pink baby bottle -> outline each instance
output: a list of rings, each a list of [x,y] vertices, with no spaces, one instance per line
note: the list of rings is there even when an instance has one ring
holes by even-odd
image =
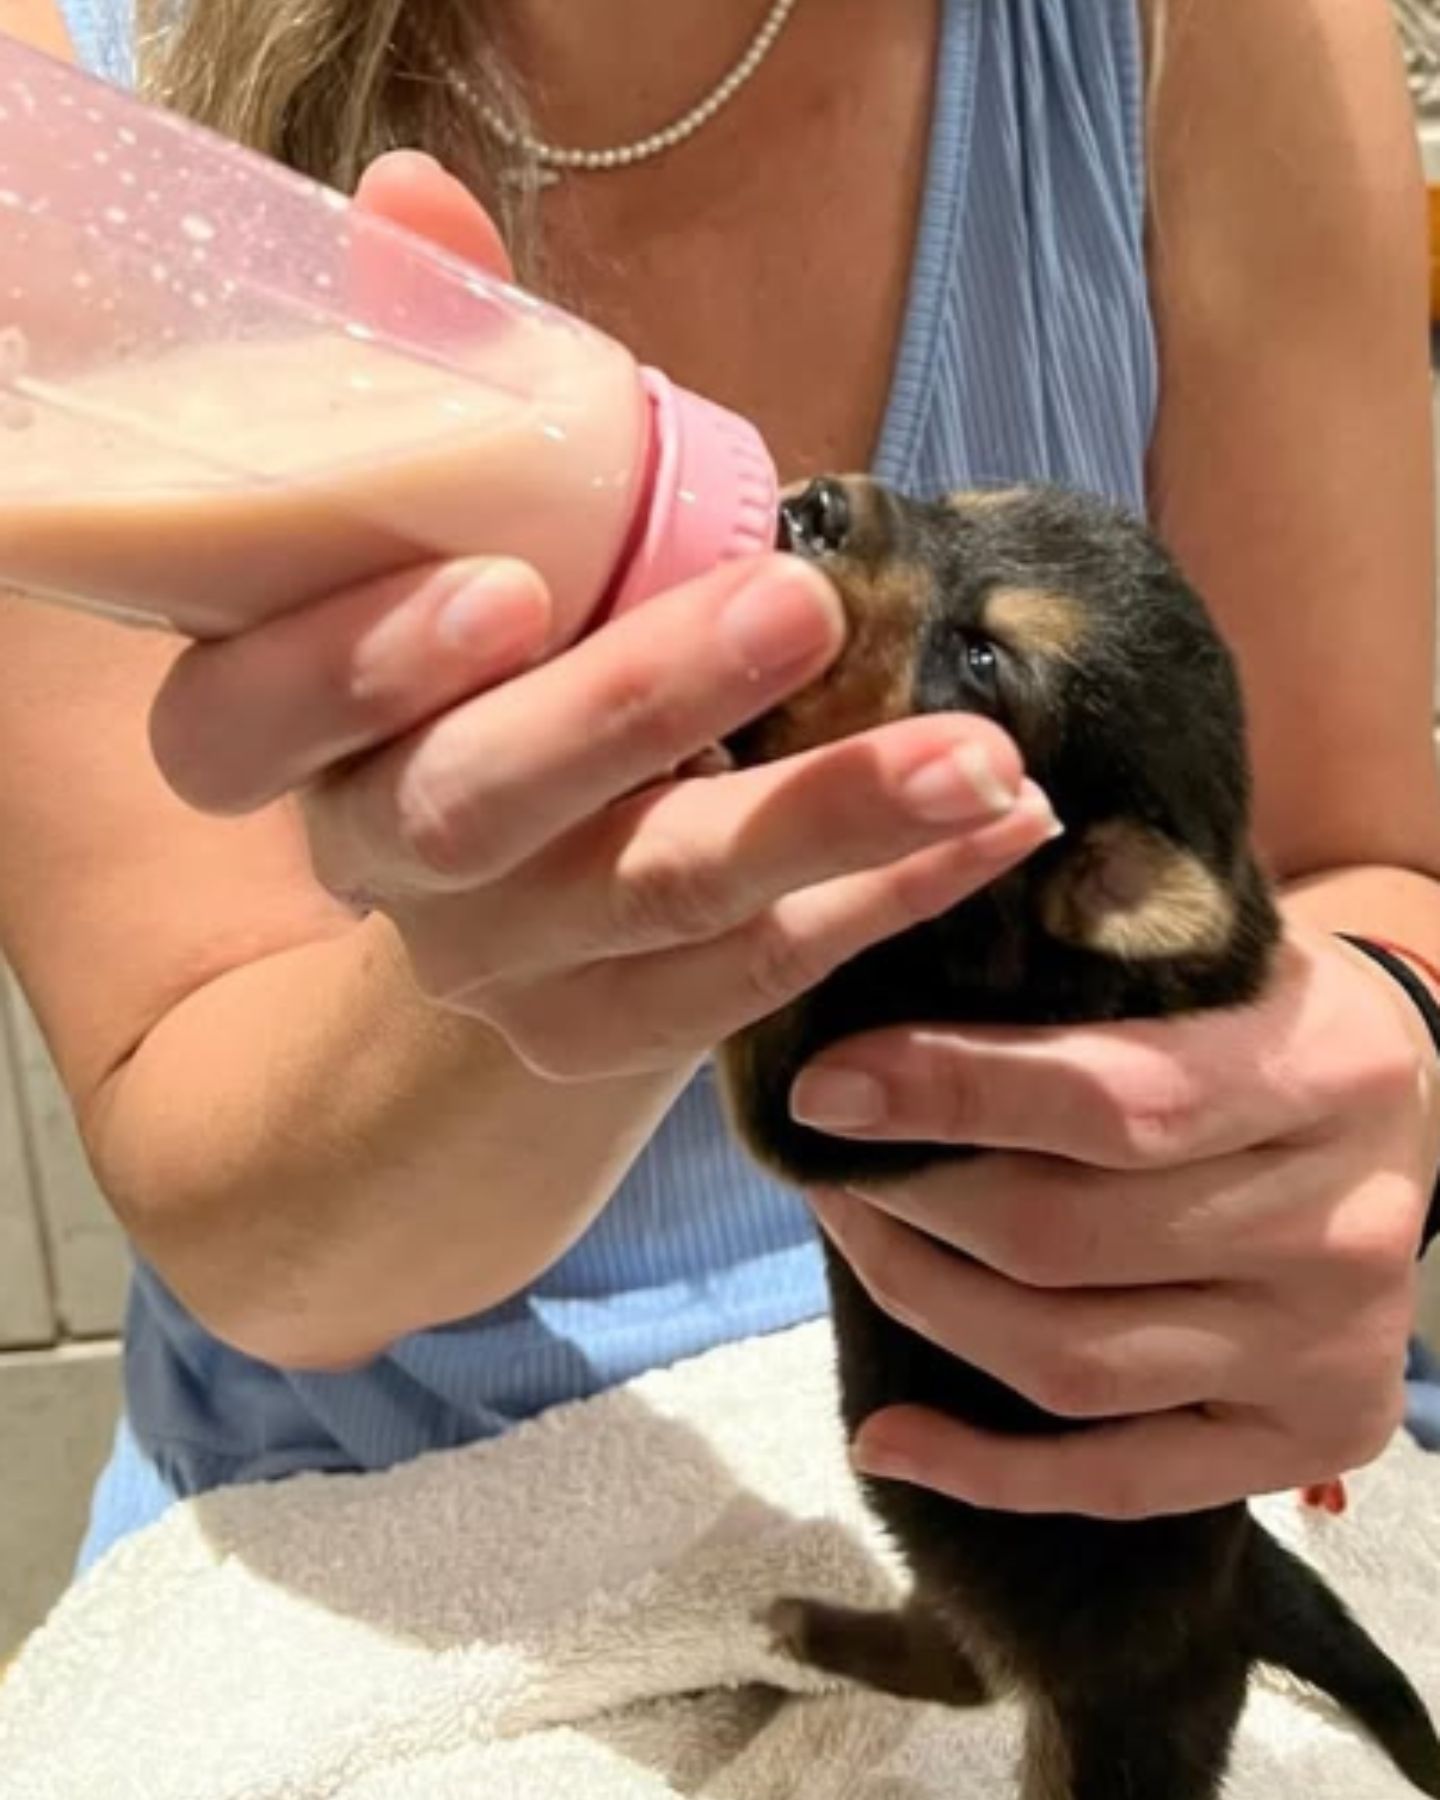
[[[0,37],[0,584],[44,597],[201,636],[225,635],[355,581],[432,558],[480,553],[517,555],[536,566],[551,585],[562,642],[612,611],[775,540],[776,476],[767,450],[750,424],[640,366],[624,347],[562,312],[349,205],[344,197],[49,58]]]

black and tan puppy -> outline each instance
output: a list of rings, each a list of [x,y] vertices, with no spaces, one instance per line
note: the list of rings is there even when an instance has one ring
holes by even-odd
[[[733,1116],[752,1152],[790,1181],[817,1184],[896,1174],[967,1152],[951,1146],[850,1143],[796,1125],[786,1109],[792,1078],[819,1049],[861,1030],[910,1021],[1062,1023],[1160,1015],[1247,1003],[1262,987],[1279,934],[1277,914],[1248,842],[1249,784],[1241,701],[1231,660],[1172,560],[1139,523],[1092,500],[1041,488],[913,504],[869,482],[825,480],[785,504],[781,543],[826,568],[847,606],[851,637],[842,659],[821,682],[741,734],[728,746],[741,763],[767,760],[913,712],[978,711],[1006,727],[1066,826],[1065,834],[973,900],[854,959],[807,996],[726,1044],[721,1061]],[[1319,1579],[1238,1506],[1134,1523],[990,1513],[903,1483],[869,1479],[867,1497],[906,1554],[915,1594],[903,1614],[859,1614],[798,1598],[781,1602],[773,1622],[793,1655],[899,1695],[969,1705],[1010,1689],[1027,1703],[1026,1800],[1216,1800],[1253,1664],[1277,1664],[1330,1694],[1364,1724],[1419,1790],[1440,1797],[1440,1744],[1418,1695]],[[847,1427],[892,1404],[921,1403],[1001,1433],[1077,1430],[904,1328],[875,1305],[842,1259],[827,1251]]]

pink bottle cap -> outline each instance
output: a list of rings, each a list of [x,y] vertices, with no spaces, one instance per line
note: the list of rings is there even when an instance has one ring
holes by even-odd
[[[618,582],[609,612],[614,614],[730,560],[774,549],[777,529],[778,476],[761,435],[747,420],[673,384],[656,369],[640,371],[651,408],[655,468],[643,532]]]

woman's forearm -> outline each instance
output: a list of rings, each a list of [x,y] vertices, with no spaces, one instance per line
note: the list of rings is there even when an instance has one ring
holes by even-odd
[[[364,1361],[402,1334],[480,1311],[512,1295],[562,1254],[605,1204],[689,1072],[562,1086],[533,1075],[488,1028],[433,1006],[414,987],[403,951],[387,923],[376,917],[348,934],[249,963],[194,993],[162,1020],[84,1112],[83,1126],[100,1181],[142,1255],[207,1326],[245,1351],[282,1366],[337,1367]]]
[[[414,987],[403,951],[387,923],[377,918],[336,939],[307,945],[236,969],[191,995],[158,1024],[84,1111],[82,1122],[100,1180],[140,1252],[210,1328],[248,1352],[282,1365],[335,1367],[364,1360],[404,1333],[465,1316],[510,1297],[562,1254],[604,1206],[689,1073],[560,1085],[531,1074],[487,1027],[434,1007]],[[1285,912],[1314,927],[1388,938],[1440,963],[1440,883],[1406,869],[1349,867],[1315,873],[1284,887]]]

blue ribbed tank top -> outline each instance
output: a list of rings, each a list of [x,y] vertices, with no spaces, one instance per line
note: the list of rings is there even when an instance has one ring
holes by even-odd
[[[907,311],[874,472],[907,490],[928,495],[967,484],[1048,479],[1100,492],[1141,507],[1157,380],[1144,259],[1143,75],[1136,0],[943,0],[927,176]],[[215,1485],[320,1469],[371,1469],[501,1432],[513,1422],[732,1338],[784,1328],[822,1313],[827,1301],[815,1230],[801,1201],[753,1168],[729,1140],[709,1067],[688,1087],[589,1234],[527,1291],[487,1314],[403,1340],[370,1367],[344,1374],[284,1374],[234,1352],[197,1325],[149,1268],[136,1269],[128,1315],[125,1368],[126,1417],[97,1498],[85,1559],[157,1514],[170,1499]],[[130,74],[129,0],[63,0],[78,55],[90,67],[123,82]]]

